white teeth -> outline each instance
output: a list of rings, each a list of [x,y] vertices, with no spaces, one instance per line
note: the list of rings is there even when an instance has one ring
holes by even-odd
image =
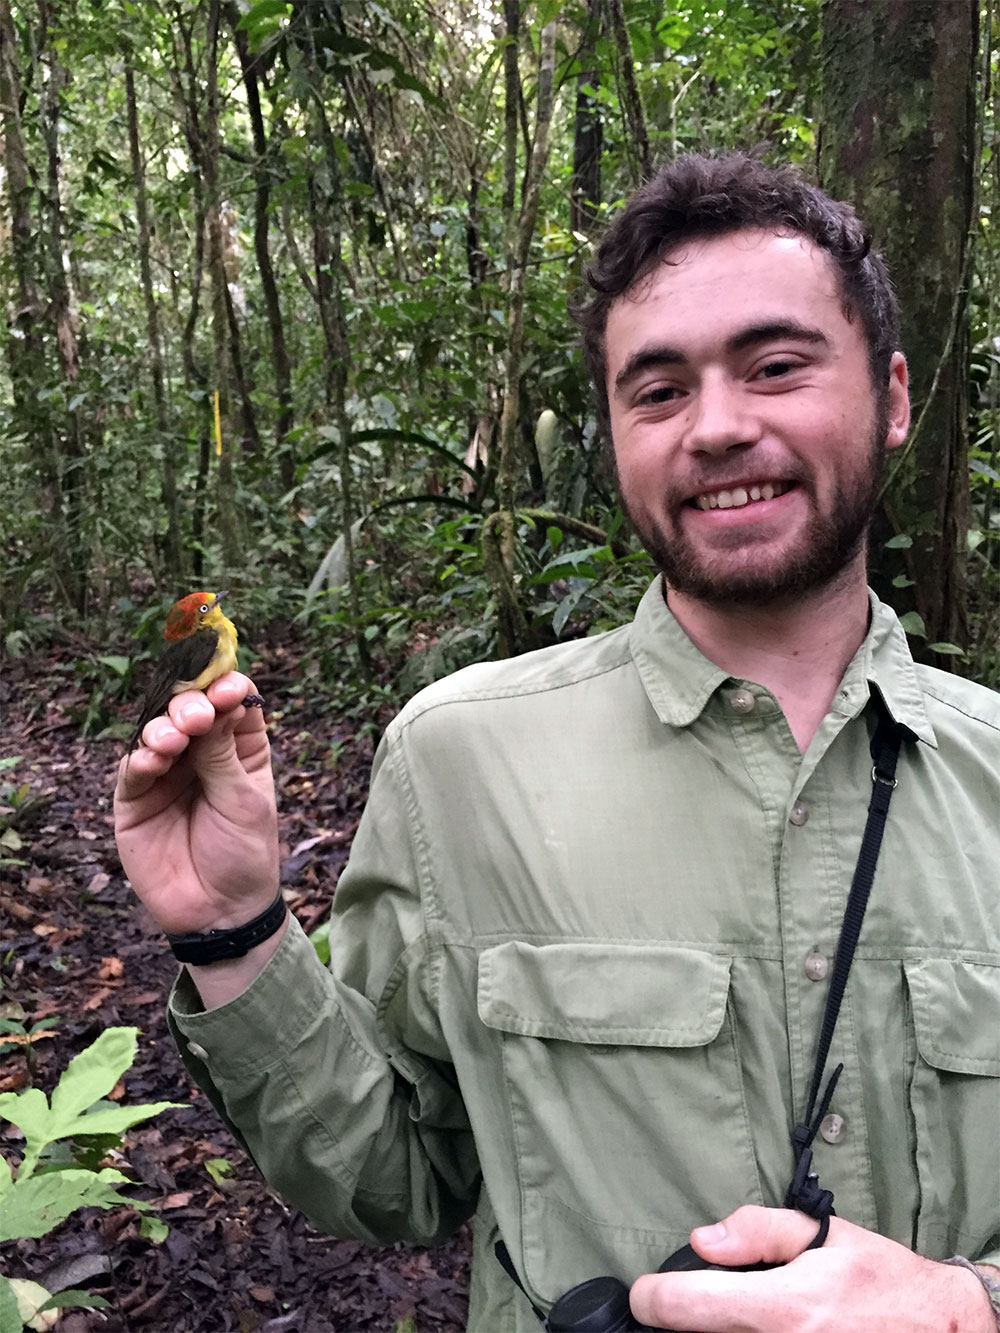
[[[737,487],[731,490],[723,490],[713,493],[697,496],[694,501],[695,506],[702,511],[743,507],[752,502],[773,499],[776,494],[783,494],[785,488],[780,484],[765,483],[747,488]]]

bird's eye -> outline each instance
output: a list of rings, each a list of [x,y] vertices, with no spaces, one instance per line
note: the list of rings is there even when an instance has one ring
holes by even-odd
[[[206,614],[209,612],[210,608],[208,604],[204,602],[199,608],[199,614]]]

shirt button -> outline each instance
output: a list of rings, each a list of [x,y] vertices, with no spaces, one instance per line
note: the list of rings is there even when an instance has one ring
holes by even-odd
[[[811,951],[805,959],[804,968],[806,977],[815,982],[822,981],[827,977],[829,970],[829,962],[826,956],[816,951]]]
[[[188,1041],[188,1051],[196,1058],[203,1061],[208,1061],[208,1052],[202,1045],[192,1041]]]
[[[744,688],[738,688],[730,694],[730,704],[733,710],[740,714],[748,714],[752,712],[757,704],[752,692]]]
[[[830,1113],[821,1120],[819,1131],[821,1136],[827,1143],[836,1144],[842,1141],[846,1136],[846,1120],[837,1113]]]
[[[804,802],[796,801],[792,807],[789,816],[789,820],[793,825],[800,826],[804,825],[807,821],[810,813],[809,808]]]

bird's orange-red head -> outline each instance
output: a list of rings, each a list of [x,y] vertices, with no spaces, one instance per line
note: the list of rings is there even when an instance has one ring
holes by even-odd
[[[176,641],[187,637],[198,630],[226,593],[193,592],[176,602],[167,615],[164,637],[167,641]]]

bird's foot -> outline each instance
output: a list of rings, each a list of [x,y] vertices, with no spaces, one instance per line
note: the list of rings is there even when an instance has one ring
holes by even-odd
[[[263,709],[264,705],[264,700],[262,696],[254,693],[250,693],[243,699],[242,703],[245,708],[259,707]]]

